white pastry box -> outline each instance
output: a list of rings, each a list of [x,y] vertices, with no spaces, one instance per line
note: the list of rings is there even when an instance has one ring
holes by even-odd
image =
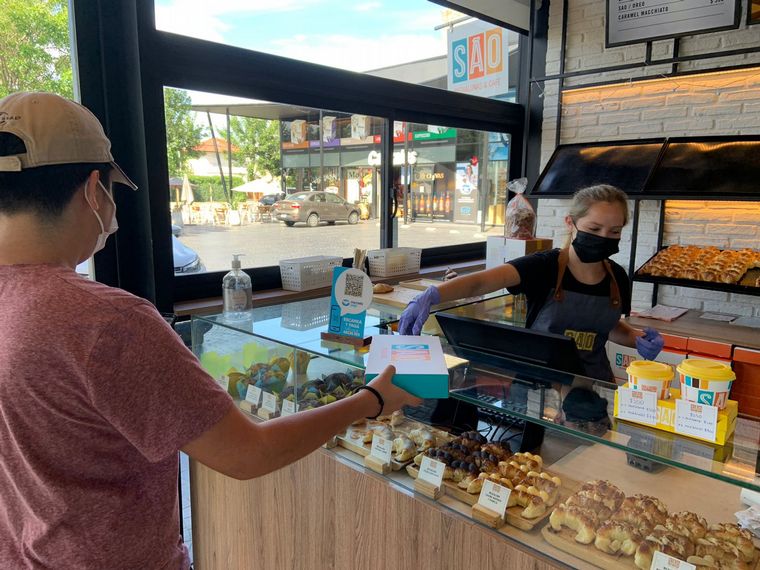
[[[490,269],[504,264],[509,261],[535,252],[547,250],[552,248],[553,243],[552,239],[546,238],[537,238],[524,240],[511,238],[506,238],[502,236],[489,236],[487,240],[486,269]]]

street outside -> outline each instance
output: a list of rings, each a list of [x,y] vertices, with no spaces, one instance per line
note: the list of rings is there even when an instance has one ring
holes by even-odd
[[[380,229],[378,220],[367,220],[354,225],[340,223],[311,228],[300,224],[290,228],[279,222],[260,222],[239,226],[209,225],[184,225],[179,240],[198,253],[207,271],[218,271],[230,269],[231,254],[238,253],[246,255],[242,260],[243,267],[277,266],[281,259],[297,258],[315,255],[338,255],[345,258],[352,257],[354,248],[378,249],[380,241]],[[503,227],[487,228],[487,232],[481,232],[479,225],[459,224],[440,222],[418,222],[405,225],[400,222],[398,230],[398,245],[423,248],[485,241],[487,235],[501,235]]]

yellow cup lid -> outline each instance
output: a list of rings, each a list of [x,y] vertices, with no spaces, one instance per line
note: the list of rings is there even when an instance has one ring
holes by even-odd
[[[700,359],[684,359],[677,368],[679,372],[685,375],[700,379],[720,381],[726,381],[735,380],[736,376],[729,365],[716,361]]]
[[[645,360],[638,360],[630,363],[626,370],[629,375],[634,377],[647,379],[668,381],[672,379],[674,375],[672,367],[666,364],[658,362]]]

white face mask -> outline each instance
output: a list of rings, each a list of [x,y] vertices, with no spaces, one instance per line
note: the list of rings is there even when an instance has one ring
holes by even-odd
[[[111,219],[110,219],[108,227],[106,228],[101,217],[92,205],[88,202],[99,223],[101,230],[99,235],[92,255],[93,255],[103,249],[109,236],[118,230],[118,225],[116,217],[116,207],[112,197],[105,187],[99,180],[98,184],[101,188],[113,206]]]

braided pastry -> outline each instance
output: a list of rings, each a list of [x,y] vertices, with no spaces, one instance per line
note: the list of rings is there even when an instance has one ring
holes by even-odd
[[[657,526],[654,530],[645,537],[636,550],[634,557],[634,562],[637,567],[643,570],[650,570],[653,556],[656,551],[660,551],[667,555],[686,561],[689,557],[694,555],[695,549],[694,545],[688,538],[674,533],[661,526]]]
[[[599,522],[597,515],[592,511],[573,506],[558,505],[554,510],[550,516],[550,526],[556,531],[560,531],[563,526],[571,530],[576,531],[575,540],[580,543],[585,544],[589,544],[593,542],[595,538],[595,531],[598,526]]]
[[[596,498],[587,491],[580,491],[568,498],[565,502],[565,506],[574,506],[595,512],[598,516],[600,520],[608,519],[612,514],[613,511],[600,500]]]
[[[596,480],[585,483],[577,494],[582,494],[587,495],[602,503],[613,512],[620,507],[626,497],[623,492],[609,481],[601,480]]]
[[[750,566],[749,561],[743,560],[742,556],[738,550],[733,544],[715,539],[699,539],[696,545],[695,554],[688,557],[687,561],[701,568],[711,568],[739,570],[750,570]]]
[[[640,528],[652,529],[658,525],[663,525],[667,518],[668,514],[666,506],[659,499],[655,497],[638,494],[626,498],[623,502],[620,508],[612,517],[615,520],[626,521]]]
[[[708,531],[705,537],[708,541],[715,539],[727,542],[735,546],[741,555],[744,561],[749,562],[753,560],[755,555],[755,549],[750,532],[745,529],[740,528],[737,524],[731,523],[720,523],[708,526]]]
[[[707,532],[707,523],[705,519],[693,512],[684,511],[678,513],[670,514],[665,523],[665,528],[690,539],[694,541],[704,537]]]

